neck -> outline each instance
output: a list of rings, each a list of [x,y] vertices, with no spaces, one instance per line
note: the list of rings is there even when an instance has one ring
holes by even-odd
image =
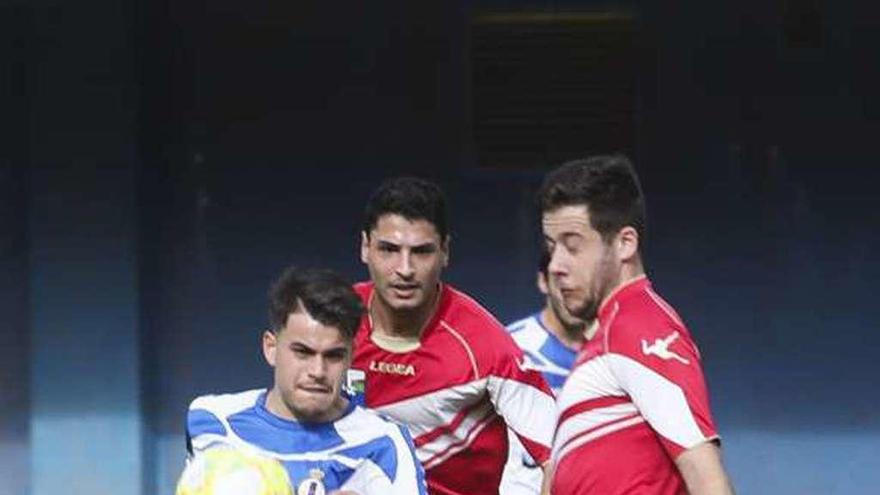
[[[635,280],[645,276],[644,270],[640,260],[629,263],[622,264],[619,281],[614,287],[603,299],[600,305],[600,310],[606,303],[612,297],[623,287]]]
[[[628,284],[634,280],[645,275],[644,268],[639,258],[629,263],[624,263],[621,268],[621,272],[620,281],[615,291],[621,287]]]
[[[433,296],[428,299],[425,304],[420,307],[403,311],[393,309],[383,300],[379,297],[372,297],[368,309],[373,331],[392,338],[415,339],[420,338],[426,324],[433,315],[439,299],[440,291],[438,287]]]
[[[566,347],[577,350],[581,347],[585,340],[585,333],[586,326],[582,324],[570,327],[565,325],[556,315],[548,303],[541,312],[541,319],[546,329],[556,336]]]

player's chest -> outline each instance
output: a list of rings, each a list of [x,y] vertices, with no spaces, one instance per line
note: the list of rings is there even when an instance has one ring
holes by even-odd
[[[323,495],[336,491],[352,476],[352,468],[334,460],[317,460],[301,461],[282,461],[288,473],[294,495]]]
[[[475,385],[480,379],[477,363],[477,357],[463,349],[460,343],[450,339],[445,339],[442,335],[424,342],[416,349],[409,352],[392,352],[382,348],[369,341],[360,343],[354,357],[350,373],[359,376],[363,381],[362,388],[367,406],[376,407],[427,394],[440,390],[456,390],[455,396],[457,400],[466,403],[478,400],[485,392],[485,386]]]

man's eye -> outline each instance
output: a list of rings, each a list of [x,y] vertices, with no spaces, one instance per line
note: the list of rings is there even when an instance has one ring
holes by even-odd
[[[564,239],[564,245],[566,249],[570,252],[574,252],[578,251],[581,247],[583,243],[583,239],[579,237],[572,236]]]

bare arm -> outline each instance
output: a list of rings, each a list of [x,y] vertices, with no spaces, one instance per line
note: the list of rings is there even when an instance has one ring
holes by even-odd
[[[722,464],[720,449],[714,442],[706,442],[687,450],[678,456],[675,461],[678,468],[683,477],[689,493],[693,495],[734,495],[734,490]]]
[[[541,489],[541,495],[550,495],[550,491],[553,474],[553,469],[552,462],[549,460],[542,465],[543,479]]]

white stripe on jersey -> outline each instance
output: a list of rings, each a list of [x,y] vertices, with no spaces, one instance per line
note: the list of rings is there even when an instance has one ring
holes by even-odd
[[[611,370],[608,360],[608,355],[601,355],[577,366],[570,374],[564,387],[557,399],[557,411],[560,415],[573,406],[584,401],[606,397],[626,397],[626,392],[621,388]]]
[[[573,439],[558,452],[554,452],[553,457],[554,462],[558,463],[562,458],[573,450],[589,442],[637,424],[644,423],[644,418],[638,416],[612,423]]]
[[[504,411],[506,423],[527,438],[538,439],[543,437],[545,432],[553,432],[553,414],[542,415],[539,422],[527,420],[537,410],[553,411],[553,399],[538,389],[515,380],[490,377],[376,408],[378,412],[393,417],[405,417],[410,419],[410,431],[416,443],[419,460],[428,468],[467,448],[479,432],[498,417],[496,410]],[[487,389],[491,398],[495,396],[499,402],[495,406],[487,399],[468,405],[479,390]],[[424,443],[420,441],[427,435],[434,435],[440,432],[437,436]]]
[[[661,436],[687,449],[709,440],[701,431],[694,417],[683,391],[679,386],[662,375],[635,360],[621,354],[608,354],[609,361],[615,374],[623,387],[630,391],[631,396],[642,415]]]
[[[410,398],[374,409],[393,418],[406,418],[409,431],[415,439],[438,428],[449,425],[461,412],[471,406],[475,396],[477,396],[485,389],[488,378],[442,389],[426,394]]]
[[[519,434],[530,439],[541,439],[546,431],[552,432],[555,425],[555,418],[552,412],[556,406],[553,398],[535,388],[510,379],[504,379],[493,376],[489,377],[488,388],[491,395],[498,398],[497,410],[505,412],[504,419],[508,426]],[[545,414],[535,414],[535,411],[545,411]]]
[[[477,408],[463,420],[456,429],[416,448],[420,460],[425,457],[423,464],[425,469],[429,469],[445,461],[454,455],[467,449],[479,434],[498,417],[494,412],[490,404],[487,400],[482,407]]]
[[[686,449],[708,440],[701,431],[694,418],[682,389],[676,384],[655,371],[635,360],[621,354],[609,353],[594,358],[578,366],[570,375],[557,406],[558,417],[562,417],[567,410],[592,400],[614,397],[626,397],[632,402],[612,406],[591,408],[563,419],[557,426],[557,431],[554,441],[553,456],[556,463],[575,447],[615,431],[646,421],[663,437]],[[578,432],[584,434],[575,440]],[[624,419],[634,414],[638,416]]]
[[[554,442],[554,458],[561,457],[557,451],[564,451],[571,447],[569,443],[586,432],[590,432],[591,439],[597,438],[602,435],[591,435],[603,431],[626,420],[638,418],[637,423],[644,421],[635,405],[631,403],[626,403],[592,409],[575,414],[567,418],[559,425]],[[578,442],[579,445],[585,442]]]

